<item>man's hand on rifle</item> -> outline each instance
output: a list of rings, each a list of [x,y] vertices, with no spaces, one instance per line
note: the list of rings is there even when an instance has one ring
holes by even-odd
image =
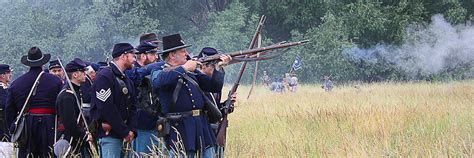
[[[87,132],[86,133],[87,137],[86,141],[92,142],[93,141],[93,137],[91,133]]]
[[[197,65],[201,65],[202,67],[202,63],[194,60],[189,60],[183,65],[181,66],[187,71],[194,72],[197,67]]]
[[[129,131],[129,134],[124,138],[124,142],[131,142],[134,138],[134,133],[131,131]]]
[[[219,69],[229,64],[229,63],[232,59],[233,58],[229,55],[222,54],[221,56],[220,54],[220,60],[217,64],[217,68],[219,68]]]
[[[231,104],[234,104],[236,101],[237,96],[237,92],[234,92],[231,96]]]

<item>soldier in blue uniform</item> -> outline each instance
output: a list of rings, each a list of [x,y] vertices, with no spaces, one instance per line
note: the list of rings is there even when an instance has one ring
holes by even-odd
[[[200,71],[208,76],[212,77],[215,67],[221,66],[217,64],[221,64],[224,62],[208,62],[210,63],[203,64],[200,69]],[[222,112],[226,111],[224,109],[225,102],[221,102],[222,93],[221,91],[217,93],[214,93],[208,92],[208,95],[211,99],[218,107]],[[216,49],[210,47],[206,47],[201,50],[201,52],[194,58],[199,58],[214,55],[219,53]],[[216,157],[224,158],[224,147],[217,144],[216,145]],[[217,123],[211,123],[211,126],[217,137],[218,130],[220,126],[220,122],[215,122]],[[233,105],[236,101],[236,97],[237,93],[236,92],[231,96],[231,101]]]
[[[205,94],[201,93],[200,88],[204,91],[209,92],[218,92],[223,88],[224,73],[216,68],[213,73],[212,78],[196,70],[197,65],[201,63],[190,59],[189,54],[186,49],[191,45],[186,45],[179,34],[172,35],[163,37],[163,53],[162,58],[166,63],[162,71],[156,71],[152,72],[152,76],[153,86],[159,89],[159,98],[164,116],[168,118],[170,125],[177,129],[182,139],[183,146],[176,146],[178,135],[173,129],[165,138],[165,143],[170,152],[170,156],[184,156],[173,151],[185,152],[188,157],[195,157],[198,153],[203,155],[197,155],[204,157],[214,157],[214,149],[216,137],[210,126],[208,119],[205,113]],[[200,85],[195,85],[190,81],[184,78],[186,76],[198,83]],[[227,56],[222,56],[220,59],[227,62],[231,59]],[[173,94],[175,90],[176,88],[176,94]]]
[[[6,141],[8,136],[8,132],[5,120],[4,113],[5,103],[6,105],[7,90],[9,86],[9,83],[11,79],[11,75],[12,77],[10,66],[5,64],[0,64],[0,141]]]
[[[136,137],[136,106],[135,108],[136,96],[135,89],[131,80],[124,75],[124,71],[131,68],[136,59],[134,54],[135,50],[129,43],[119,43],[114,45],[112,55],[113,59],[109,64],[109,66],[102,68],[97,74],[93,87],[94,92],[91,98],[92,105],[91,112],[91,117],[96,120],[98,125],[97,136],[99,139],[99,143],[101,155],[105,157],[122,157],[121,153],[123,148],[123,142],[129,143]]]
[[[31,96],[30,100],[28,102],[28,109],[25,113],[29,114],[25,116],[26,129],[28,138],[26,144],[19,144],[19,150],[18,157],[25,157],[29,154],[38,157],[48,157],[52,155],[51,149],[54,142],[55,106],[55,102],[58,94],[62,88],[62,83],[60,79],[52,74],[44,73],[40,78],[35,94]],[[42,66],[50,60],[50,54],[43,54],[40,49],[36,47],[31,47],[27,55],[26,55],[21,58],[21,63],[30,67],[29,71],[18,78],[13,82],[8,90],[7,103],[6,102],[5,112],[7,125],[13,126],[15,120],[23,106],[30,91],[36,79],[42,71]]]
[[[92,136],[85,128],[84,121],[81,117],[79,124],[77,121],[80,116],[80,111],[79,107],[80,105],[76,105],[83,102],[81,98],[82,94],[80,89],[82,84],[86,83],[86,76],[85,72],[86,68],[86,64],[80,59],[77,58],[70,62],[66,65],[65,70],[70,80],[71,84],[73,88],[69,87],[69,84],[67,83],[63,90],[59,94],[56,103],[56,107],[57,113],[61,123],[64,127],[64,131],[62,131],[63,136],[62,137],[70,143],[71,147],[71,154],[80,156],[81,157],[91,157],[87,150],[88,144],[84,141],[92,141]],[[75,99],[79,99],[78,103]]]
[[[147,154],[151,153],[151,149],[155,148],[152,145],[159,146],[159,143],[157,137],[158,134],[156,128],[157,121],[159,113],[158,105],[156,102],[156,96],[152,90],[151,83],[147,69],[146,65],[156,62],[157,58],[158,46],[151,42],[147,41],[143,41],[137,48],[137,62],[135,62],[133,69],[125,71],[126,76],[130,78],[133,81],[136,88],[137,96],[137,132],[138,136],[132,143],[132,147],[134,151],[140,154],[147,153]]]

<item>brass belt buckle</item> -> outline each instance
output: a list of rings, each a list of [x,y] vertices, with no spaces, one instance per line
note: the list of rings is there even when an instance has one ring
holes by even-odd
[[[196,109],[198,110],[192,110],[192,116],[199,116],[200,114],[200,110]]]

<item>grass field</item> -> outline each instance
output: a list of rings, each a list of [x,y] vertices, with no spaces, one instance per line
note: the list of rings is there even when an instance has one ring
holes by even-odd
[[[327,93],[317,85],[301,85],[296,93],[272,93],[263,87],[257,87],[250,98],[246,99],[249,87],[240,86],[236,110],[229,117],[229,124],[226,151],[226,157],[452,157],[474,157],[474,80],[467,81],[444,83],[384,83],[361,85],[356,88],[352,85],[336,87],[332,92]]]

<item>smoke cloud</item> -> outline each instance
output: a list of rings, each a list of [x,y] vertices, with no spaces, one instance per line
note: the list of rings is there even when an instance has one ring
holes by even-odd
[[[411,26],[406,29],[407,33],[406,39],[404,39],[404,43],[400,45],[393,45],[379,44],[372,48],[365,49],[354,47],[344,50],[345,54],[352,58],[359,59],[372,63],[380,62],[381,57],[405,71],[409,76],[413,76],[417,74],[435,74],[445,70],[457,69],[461,65],[467,65],[471,68],[467,75],[473,77],[474,75],[474,26],[462,24],[460,25],[452,25],[444,19],[442,15],[436,15],[432,17],[432,22],[426,26]]]

